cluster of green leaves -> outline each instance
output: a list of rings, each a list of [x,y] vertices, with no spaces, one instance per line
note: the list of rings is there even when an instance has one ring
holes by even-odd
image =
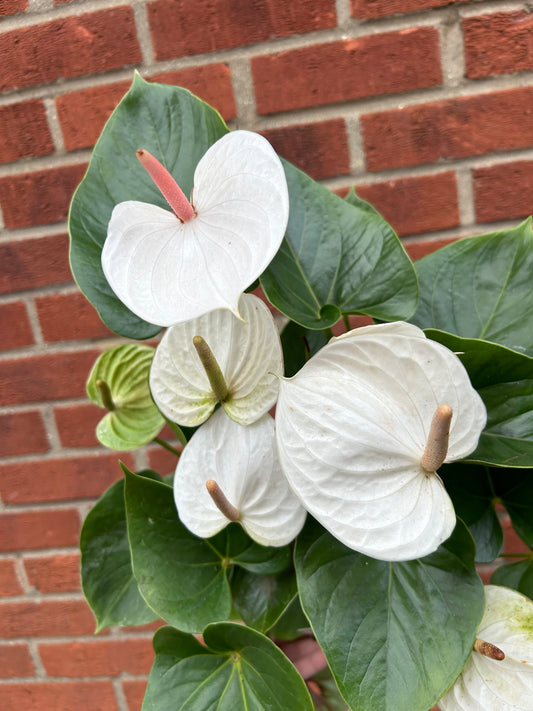
[[[483,589],[474,561],[493,561],[501,552],[503,536],[495,506],[503,503],[519,536],[533,548],[533,333],[529,324],[533,306],[533,237],[530,220],[513,229],[457,242],[419,261],[415,269],[391,227],[352,191],[344,200],[284,161],[290,197],[290,220],[282,247],[260,280],[268,300],[290,319],[282,335],[286,374],[293,375],[326,341],[325,331],[350,314],[364,314],[380,321],[410,320],[460,356],[488,411],[488,424],[470,460],[443,467],[441,474],[460,518],[452,537],[425,559],[396,563],[378,561],[348,549],[310,518],[294,545],[268,549],[253,542],[236,523],[206,541],[193,535],[179,522],[169,482],[153,472],[129,472],[103,495],[86,518],[81,537],[83,587],[100,629],[112,625],[141,625],[159,618],[168,623],[154,637],[155,658],[143,711],[229,709],[339,710],[347,707],[368,711],[428,711],[459,674],[471,650],[484,605]],[[112,209],[119,201],[135,199],[164,206],[163,200],[136,159],[135,150],[142,146],[160,158],[188,194],[196,164],[207,148],[228,130],[217,112],[182,88],[145,83],[139,76],[109,120],[96,147],[86,175],[74,197],[70,213],[71,265],[79,286],[111,329],[127,338],[146,339],[160,330],[136,317],[115,297],[102,272],[100,257]],[[295,668],[273,640],[296,638],[311,627],[331,669],[314,680],[323,693],[312,696]],[[493,580],[533,596],[533,556],[499,569]],[[93,383],[88,390],[99,399]],[[193,635],[203,633],[203,645]]]

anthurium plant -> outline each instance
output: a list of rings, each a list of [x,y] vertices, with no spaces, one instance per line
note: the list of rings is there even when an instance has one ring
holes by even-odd
[[[457,241],[413,265],[390,225],[352,190],[344,199],[279,157],[262,136],[242,129],[230,132],[217,112],[183,88],[147,83],[139,75],[106,124],[70,209],[71,265],[78,285],[110,329],[130,340],[102,354],[88,377],[87,395],[104,410],[96,433],[103,445],[118,451],[133,450],[155,440],[176,455],[173,472],[131,471],[121,463],[123,476],[99,499],[86,518],[81,537],[83,588],[100,630],[113,625],[138,625],[163,620],[154,637],[155,658],[143,706],[143,711],[341,711],[427,711],[438,703],[442,711],[533,711],[533,562],[533,552],[500,567],[485,588],[475,567],[500,557],[504,538],[495,505],[505,508],[519,537],[533,549],[533,236],[530,219],[514,228]],[[305,642],[318,652],[319,665],[307,672],[290,650]],[[371,325],[350,329],[352,314],[364,314]]]

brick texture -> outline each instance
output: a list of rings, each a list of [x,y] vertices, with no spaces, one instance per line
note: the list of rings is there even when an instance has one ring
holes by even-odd
[[[20,512],[4,511],[0,517],[0,552],[10,552],[61,546],[74,546],[78,545],[79,532],[81,527],[78,510],[73,508],[55,510],[50,509]]]
[[[242,46],[292,34],[330,28],[336,26],[335,0],[294,0],[288,3],[283,0],[255,0],[252,4],[247,0],[182,0],[178,2],[171,0],[157,0],[148,4],[148,17],[157,60],[161,60]]]
[[[138,63],[142,58],[136,34],[132,9],[124,6],[83,15],[67,17],[9,32],[0,35],[0,55],[4,58],[3,69],[0,79],[0,91],[41,84],[59,79],[79,76],[84,74],[111,70],[125,65]]]
[[[29,584],[42,593],[72,592],[80,590],[80,556],[78,552],[73,554],[61,554],[34,556],[24,558],[24,565]]]
[[[3,711],[19,711],[23,708],[29,711],[73,711],[77,709],[83,709],[83,711],[118,711],[118,706],[111,681],[95,681],[91,682],[81,681],[68,681],[66,682],[40,682],[9,684],[4,685],[2,692]]]
[[[0,4],[0,17],[11,15],[16,13],[23,12],[27,9],[28,4],[28,0],[3,0]]]
[[[63,167],[6,177],[0,179],[0,204],[4,217],[5,226],[9,229],[19,228],[60,222],[66,220],[70,201],[75,189],[81,180],[86,170],[87,166],[83,164]]]
[[[531,37],[533,29],[533,15],[522,11],[498,13],[465,19],[463,24],[466,74],[471,80],[489,76],[533,69],[533,46],[531,42]]]
[[[128,711],[140,711],[146,688],[146,681],[134,680],[123,680],[122,685],[123,690],[128,706]]]
[[[1,601],[0,606],[0,628],[5,639],[31,636],[36,637],[89,635],[94,632],[95,624],[93,615],[84,600],[63,600],[23,601]]]
[[[26,677],[33,676],[35,670],[27,644],[23,643],[10,643],[6,644],[0,644],[0,677],[4,678],[17,677]]]
[[[0,559],[0,597],[8,597],[22,594],[23,591],[16,573],[15,562],[12,558]]]
[[[501,164],[473,170],[473,178],[476,218],[480,223],[509,219],[525,217],[533,213],[533,161],[519,161],[511,163]]]
[[[1,349],[4,350],[12,349],[30,345],[34,342],[33,334],[28,315],[27,309],[25,303],[20,301],[0,305],[0,333],[2,333]]]
[[[40,156],[52,153],[54,149],[54,145],[46,117],[45,108],[43,102],[39,100],[30,100],[0,107],[0,163],[8,163],[29,156]]]
[[[251,64],[258,112],[265,114],[327,104],[383,94],[395,93],[439,85],[442,79],[439,55],[439,39],[436,29],[423,27],[367,36],[360,38],[286,51],[273,55],[254,57]]]
[[[523,88],[426,104],[363,115],[361,119],[364,141],[367,168],[372,171],[426,163],[433,163],[443,159],[452,159],[485,154],[491,152],[527,148],[533,143],[533,88]]]
[[[91,403],[80,405],[72,405],[59,407],[54,410],[55,419],[60,439],[63,446],[68,448],[73,447],[88,447],[101,446],[95,434],[95,430],[98,423],[102,418],[105,413],[100,407]]]
[[[354,17],[364,19],[368,19],[382,17],[389,15],[442,7],[451,5],[457,2],[466,2],[469,0],[351,0],[351,10]]]
[[[37,311],[44,340],[48,342],[89,339],[115,335],[104,325],[93,307],[80,292],[65,294],[58,294],[36,298]]]
[[[124,671],[130,674],[148,674],[152,665],[154,656],[153,648],[150,639],[136,639],[114,640],[104,639],[91,642],[40,644],[38,650],[45,669],[49,676],[72,677],[115,676]]]
[[[68,237],[65,233],[55,236],[0,243],[0,263],[2,267],[0,274],[0,293],[17,292],[54,284],[67,283],[72,281],[68,258]]]
[[[13,412],[0,415],[0,457],[34,453],[42,453],[49,450],[49,444],[41,414],[38,410],[30,410],[22,412]]]

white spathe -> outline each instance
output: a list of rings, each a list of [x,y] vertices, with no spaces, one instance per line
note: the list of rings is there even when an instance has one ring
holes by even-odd
[[[452,503],[438,475],[426,472],[420,464],[427,441],[433,414],[440,405],[450,405],[453,411],[446,462],[462,458],[474,450],[486,421],[486,412],[483,402],[471,385],[466,371],[457,356],[443,346],[426,338],[422,330],[410,324],[397,322],[359,328],[332,340],[305,364],[293,378],[282,380],[276,413],[277,439],[281,463],[291,486],[309,512],[340,541],[352,549],[382,560],[410,560],[432,553],[453,531],[456,519]]]
[[[194,427],[205,421],[213,411],[218,401],[212,389],[207,375],[193,344],[194,336],[202,336],[216,358],[228,387],[229,399],[221,404],[230,417],[242,425],[251,424],[267,412],[275,404],[279,390],[279,376],[283,375],[283,357],[279,334],[272,315],[264,302],[253,294],[242,294],[239,303],[239,310],[244,320],[237,319],[232,312],[225,310],[212,311],[198,318],[169,328],[157,348],[150,374],[150,388],[155,402],[167,418],[183,426]]]
[[[174,480],[174,496],[180,519],[191,532],[203,538],[211,537],[223,529],[230,521],[217,507],[206,489],[206,482],[211,479],[216,482],[228,500],[240,512],[240,523],[249,536],[260,544],[268,546],[282,546],[293,540],[300,531],[305,521],[306,513],[289,487],[279,463],[275,440],[275,427],[273,418],[267,414],[252,425],[242,426],[234,422],[220,409],[195,433],[183,451],[178,464]]]
[[[452,686],[438,703],[440,711],[533,711],[533,602],[519,593],[504,587],[490,585],[485,587],[486,609],[477,633],[477,638],[497,646],[505,655],[504,660],[495,660],[473,651],[461,673]]]
[[[102,253],[102,267],[107,280],[118,298],[140,318],[160,326],[168,326],[191,319],[218,308],[228,309],[236,313],[240,294],[264,271],[280,247],[288,221],[289,203],[285,174],[280,160],[266,139],[257,134],[246,131],[235,131],[225,135],[209,148],[196,167],[192,199],[196,216],[182,223],[173,212],[144,202],[129,201],[118,204],[113,211]]]

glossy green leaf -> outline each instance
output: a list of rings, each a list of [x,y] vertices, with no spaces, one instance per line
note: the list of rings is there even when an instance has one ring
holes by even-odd
[[[126,478],[125,496],[128,531],[135,577],[142,595],[148,604],[162,619],[184,631],[199,632],[210,622],[228,619],[231,609],[231,595],[228,578],[231,567],[237,565],[262,573],[277,572],[287,566],[289,561],[288,548],[266,548],[253,542],[237,524],[228,527],[212,538],[205,540],[197,537],[188,531],[179,520],[174,501],[173,492],[169,486],[137,476],[123,467]]]
[[[149,386],[149,372],[155,352],[153,347],[137,344],[125,344],[110,349],[101,354],[93,366],[87,384],[87,394],[92,401],[101,407],[112,408],[99,423],[96,430],[97,437],[102,444],[112,449],[121,451],[135,449],[147,443],[157,436],[165,422],[163,417],[151,398]],[[103,382],[106,394],[103,398],[102,389],[97,386],[99,382]],[[112,402],[105,402],[105,398],[110,398]]]
[[[247,625],[262,632],[267,632],[277,621],[292,601],[297,593],[297,587],[295,574],[292,568],[277,575],[258,575],[243,569],[236,569],[231,584],[234,607]]]
[[[297,595],[287,607],[277,621],[269,631],[269,635],[274,638],[287,641],[296,639],[302,636],[302,632],[309,629],[310,625],[308,620],[301,606],[299,595]]]
[[[525,595],[533,600],[533,557],[528,559],[519,561],[499,567],[493,574],[491,578],[491,584],[505,586],[513,589]]]
[[[513,526],[520,537],[533,549],[533,469],[492,469],[491,473],[494,490],[510,515]]]
[[[307,361],[312,356],[326,344],[328,339],[322,331],[318,331],[306,329],[293,321],[289,321],[281,333],[281,340],[283,352],[284,366],[284,373],[285,377],[293,377]]]
[[[530,325],[533,312],[533,291],[531,287],[531,275],[533,271],[533,236],[530,218],[517,227],[458,241],[425,257],[415,264],[420,284],[420,299],[418,309],[412,321],[422,328],[435,328],[467,338],[479,338],[498,343],[528,355],[533,355],[533,330]]]
[[[487,409],[488,420],[475,451],[468,456],[468,460],[500,466],[513,467],[533,467],[533,358],[500,345],[473,338],[462,338],[438,330],[428,329],[425,334],[430,338],[441,343],[457,354],[466,368],[473,386],[479,392]]]
[[[346,548],[313,521],[309,523],[297,540],[295,561],[302,604],[325,655],[341,692],[351,707],[360,711],[427,711],[457,676],[470,653],[484,608],[483,584],[474,570],[474,543],[463,523],[459,522],[453,534],[435,553],[418,560],[391,563],[370,558]]]
[[[154,154],[172,174],[186,195],[190,194],[195,167],[202,156],[215,141],[227,132],[227,128],[217,112],[185,89],[146,82],[136,73],[132,85],[109,119],[95,147],[88,171],[73,197],[69,219],[71,268],[81,290],[98,311],[107,326],[121,335],[137,339],[150,338],[161,329],[144,321],[135,315],[118,300],[104,276],[101,265],[101,253],[112,211],[115,205],[126,200],[136,200],[168,208],[166,202],[136,157],[136,149],[143,148]]]
[[[150,676],[142,711],[252,711],[313,711],[311,698],[303,680],[289,660],[273,642],[255,630],[233,623],[210,624],[204,631],[204,641],[208,647],[203,646],[193,637],[169,628],[159,629],[154,638],[155,660]]]
[[[342,199],[288,163],[284,162],[290,197],[290,214],[286,236],[278,253],[262,276],[260,281],[269,300],[283,313],[306,328],[321,329],[330,327],[339,320],[342,313],[363,313],[382,320],[395,320],[408,319],[416,308],[418,288],[413,265],[391,227],[376,212]]]
[[[494,507],[496,496],[493,485],[490,471],[487,467],[461,462],[443,466],[439,471],[439,475],[442,479],[449,494],[452,499],[457,516],[466,523],[476,543],[476,562],[491,562],[498,556],[502,549],[503,543],[503,531]]]
[[[128,540],[124,499],[124,480],[122,479],[111,486],[88,513],[83,525],[80,540],[82,589],[97,621],[97,632],[110,625],[142,625],[157,619],[157,615],[148,607],[139,592],[136,580],[133,576],[130,548]],[[143,476],[159,477],[154,473],[142,472]]]

